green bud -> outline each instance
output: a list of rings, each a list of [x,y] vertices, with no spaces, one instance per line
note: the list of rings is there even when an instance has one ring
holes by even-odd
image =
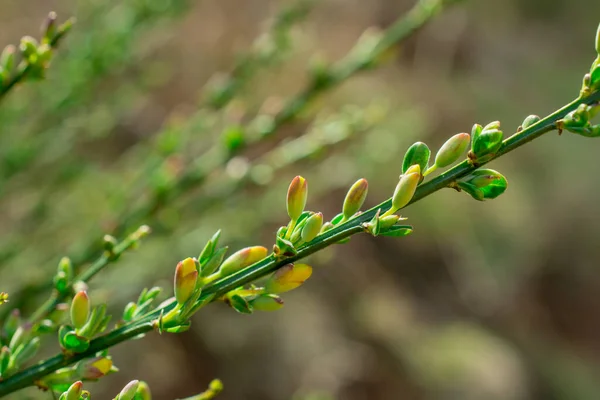
[[[402,176],[398,184],[395,189],[394,193],[392,197],[392,206],[390,210],[388,215],[394,213],[398,210],[406,206],[410,202],[414,195],[417,187],[420,181],[420,173],[411,173]]]
[[[474,198],[481,201],[488,199],[493,199],[504,193],[507,187],[507,181],[505,177],[497,171],[489,169],[480,169],[475,171],[463,180],[458,182],[458,187],[468,193]]]
[[[13,361],[15,365],[21,365],[29,360],[34,357],[37,353],[41,345],[41,341],[39,337],[32,337],[29,341],[18,346],[13,353]]]
[[[31,332],[31,324],[26,323],[19,326],[16,330],[11,339],[9,343],[9,347],[14,351],[20,344],[25,343],[29,339]]]
[[[139,381],[137,380],[133,380],[128,383],[121,391],[114,400],[133,400],[136,393],[139,385]]]
[[[305,264],[287,264],[279,269],[274,273],[271,276],[267,281],[265,285],[265,290],[269,293],[274,294],[283,293],[295,289],[304,283],[312,274],[312,267]]]
[[[74,383],[69,387],[69,389],[63,394],[65,395],[64,399],[67,400],[79,400],[81,395],[83,391],[83,385],[82,381],[78,381]]]
[[[288,214],[291,220],[296,221],[300,216],[304,210],[306,204],[307,198],[307,183],[305,179],[300,176],[296,176],[292,181],[288,189],[287,198],[287,208]]]
[[[232,255],[225,260],[221,266],[220,270],[221,276],[227,276],[259,261],[267,257],[268,251],[265,247],[259,246],[254,246],[242,249]]]
[[[531,126],[540,121],[540,117],[536,115],[529,115],[529,116],[525,118],[525,119],[521,125],[522,129],[526,129]]]
[[[106,329],[107,324],[110,320],[110,315],[106,315],[106,310],[107,306],[105,303],[93,308],[93,309],[87,323],[81,328],[76,331],[81,337],[90,338]]]
[[[435,160],[435,165],[440,168],[446,167],[452,164],[458,160],[460,156],[464,153],[468,146],[470,141],[470,135],[467,133],[460,133],[453,136],[444,143],[436,155]]]
[[[72,325],[77,329],[82,328],[87,322],[90,315],[90,310],[91,306],[89,297],[85,291],[79,291],[73,298],[71,305],[70,313]]]
[[[312,240],[319,234],[323,224],[323,216],[321,212],[314,214],[307,219],[302,229],[301,233],[301,237],[304,242],[308,242]]]
[[[595,49],[598,55],[600,56],[600,23],[599,25],[596,33],[595,44]]]
[[[322,227],[320,233],[324,233],[333,228],[334,228],[334,225],[330,222],[325,222]]]
[[[67,257],[63,257],[59,262],[56,275],[53,280],[54,286],[60,293],[64,293],[68,290],[70,281],[71,283],[74,273],[73,266],[71,260]]]
[[[283,307],[284,303],[282,299],[278,296],[274,294],[264,294],[258,296],[250,301],[250,305],[256,310],[261,311],[274,311],[279,309]]]
[[[62,348],[71,352],[75,353],[79,353],[83,352],[89,348],[89,340],[84,337],[79,335],[68,326],[61,326],[59,329],[59,343]]]
[[[473,139],[472,147],[472,151],[476,157],[482,157],[487,155],[494,154],[500,147],[502,143],[503,132],[496,128],[496,122],[488,124],[477,137]]]
[[[354,183],[348,192],[345,198],[343,205],[343,214],[345,219],[349,219],[359,211],[363,204],[366,198],[368,190],[368,184],[367,180],[363,178]]]
[[[29,36],[24,36],[21,40],[19,48],[24,58],[30,62],[34,61],[37,54],[38,43],[34,38]]]
[[[383,217],[379,217],[379,228],[381,231],[385,231],[393,226],[400,220],[400,216],[396,215],[390,215]]]
[[[192,258],[187,258],[177,264],[174,279],[174,291],[176,299],[179,304],[184,304],[192,295],[196,288],[198,278],[197,261]]]
[[[9,369],[9,365],[11,358],[11,352],[10,348],[6,346],[2,346],[0,350],[0,378],[2,378],[6,376]]]
[[[0,78],[0,84],[6,82],[12,75],[13,70],[15,63],[15,55],[16,49],[14,45],[9,45],[5,47],[0,55],[0,71],[2,71]]]
[[[41,28],[44,43],[50,43],[56,34],[57,29],[56,24],[57,14],[52,11],[48,15]]]
[[[406,173],[409,168],[413,165],[419,165],[421,171],[426,171],[429,165],[430,154],[431,154],[430,150],[426,144],[421,142],[416,142],[408,149],[404,157],[403,162],[402,169],[402,173]]]
[[[114,249],[114,247],[118,245],[118,241],[114,236],[110,235],[106,234],[108,235],[104,235],[103,240],[103,244],[104,250],[108,251],[108,252],[112,253]]]
[[[146,382],[142,381],[140,381],[138,385],[137,392],[135,398],[135,400],[152,400],[151,392],[149,386]]]
[[[589,85],[592,90],[595,90],[600,87],[600,64],[593,68],[590,74],[590,81]]]
[[[125,306],[123,314],[122,319],[127,322],[132,320],[135,312],[137,309],[137,304],[134,302],[130,302]]]

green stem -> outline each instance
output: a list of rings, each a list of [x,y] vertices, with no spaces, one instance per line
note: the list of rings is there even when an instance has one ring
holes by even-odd
[[[87,269],[74,278],[67,289],[60,293],[54,290],[50,297],[29,317],[29,322],[33,324],[39,322],[50,314],[56,307],[60,303],[70,296],[73,283],[78,282],[87,282],[108,265],[117,261],[121,255],[138,243],[140,238],[149,232],[149,228],[143,225],[135,232],[131,234],[113,248],[111,252],[106,252],[100,257]]]
[[[279,261],[272,255],[257,263],[226,277],[220,279],[204,287],[199,302],[211,295],[221,296],[230,291],[268,275],[282,266],[308,256],[341,240],[363,231],[362,224],[369,221],[380,208],[383,212],[391,207],[391,199],[389,199],[352,219],[322,234],[299,249],[297,255]],[[60,368],[67,366],[81,359],[94,356],[98,352],[153,329],[152,321],[160,314],[161,310],[155,310],[139,320],[92,340],[88,351],[75,355],[58,355],[26,369],[0,383],[0,396],[6,395],[33,384],[38,380]],[[597,91],[584,98],[579,98],[558,110],[531,126],[506,139],[497,153],[486,163],[507,153],[556,128],[558,121],[581,104],[592,104],[600,101],[600,91]],[[449,185],[478,168],[465,160],[439,176],[419,186],[410,204],[418,201]],[[174,305],[165,308],[163,312],[169,312]]]

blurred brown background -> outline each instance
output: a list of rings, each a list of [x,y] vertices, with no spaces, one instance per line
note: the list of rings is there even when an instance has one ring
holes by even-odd
[[[310,258],[316,272],[304,287],[285,296],[286,305],[280,312],[240,315],[221,304],[210,305],[195,317],[190,333],[149,337],[113,348],[112,355],[121,372],[89,386],[95,398],[111,398],[129,379],[146,379],[157,399],[184,397],[202,391],[214,376],[224,380],[225,390],[219,399],[279,400],[378,399],[595,399],[600,397],[600,279],[599,267],[600,187],[597,183],[600,141],[552,133],[490,165],[507,175],[510,189],[497,200],[481,203],[447,189],[405,210],[416,231],[405,239],[360,237]],[[179,153],[186,165],[218,139],[223,126],[298,92],[306,81],[306,66],[316,58],[333,62],[344,55],[367,27],[385,28],[413,4],[409,1],[320,0],[305,20],[292,30],[292,49],[282,61],[258,74],[225,111],[195,115],[203,87],[213,74],[230,70],[237,54],[246,51],[284,2],[261,0],[182,1],[176,0],[0,0],[0,43],[12,43],[35,30],[50,9],[61,17],[76,16],[79,21],[59,52],[45,82],[23,86],[0,106],[0,144],[3,160],[0,194],[0,281],[10,293],[49,279],[61,255],[77,255],[90,237],[100,238],[147,185],[144,166],[162,158],[156,148],[157,132],[182,125]],[[582,77],[594,58],[593,39],[600,18],[600,2],[585,0],[471,0],[449,10],[408,41],[385,65],[353,78],[320,99],[301,121],[285,128],[276,139],[243,155],[251,162],[287,139],[309,132],[313,118],[335,124],[340,113],[365,115],[375,122],[340,143],[296,164],[273,169],[266,179],[256,179],[222,199],[228,176],[236,173],[235,163],[201,189],[180,197],[148,222],[156,232],[136,251],[102,273],[91,285],[93,301],[108,299],[116,317],[144,286],[159,284],[170,290],[173,268],[179,259],[197,255],[214,230],[223,227],[223,241],[233,247],[272,244],[277,226],[286,222],[284,198],[288,181],[298,173],[309,179],[309,208],[333,217],[339,210],[347,187],[361,176],[370,180],[369,206],[391,196],[405,149],[418,139],[437,149],[449,135],[498,119],[508,134],[529,114],[546,115],[576,97]],[[47,293],[30,294],[24,310],[31,310]],[[13,398],[49,398],[32,389]],[[335,136],[335,126],[315,131]],[[204,205],[202,197],[218,199]]]

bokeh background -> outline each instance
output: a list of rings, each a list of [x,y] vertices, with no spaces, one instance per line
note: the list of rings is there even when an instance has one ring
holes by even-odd
[[[223,380],[226,388],[219,399],[293,400],[364,399],[597,399],[600,392],[600,247],[600,187],[597,183],[600,141],[551,133],[491,164],[509,179],[509,189],[502,197],[484,204],[450,190],[441,191],[404,211],[416,232],[403,239],[361,237],[311,257],[315,275],[302,289],[285,295],[286,307],[277,313],[238,314],[222,304],[211,305],[194,318],[192,331],[178,335],[152,335],[114,348],[111,353],[121,372],[89,386],[95,398],[112,398],[129,379],[146,379],[158,400],[185,397],[203,390],[214,376]],[[49,294],[45,286],[61,256],[68,255],[77,260],[97,251],[103,233],[115,231],[122,218],[152,193],[165,187],[213,144],[233,136],[257,115],[268,115],[305,86],[308,67],[341,59],[367,28],[386,28],[413,4],[407,0],[323,0],[315,2],[306,18],[290,28],[287,46],[249,78],[234,100],[221,110],[206,106],[205,97],[217,74],[230,71],[239,55],[249,52],[285,2],[262,0],[185,1],[181,0],[0,0],[0,43],[9,44],[35,31],[50,9],[79,21],[62,45],[44,82],[24,85],[2,102],[0,113],[0,286],[27,313]],[[369,205],[375,205],[393,192],[405,149],[418,139],[437,149],[448,136],[497,119],[511,133],[528,114],[545,115],[576,97],[581,79],[594,57],[593,40],[600,16],[600,2],[585,0],[466,1],[450,9],[409,40],[376,69],[353,77],[312,104],[299,119],[279,130],[274,137],[237,155],[225,168],[216,168],[202,184],[176,196],[142,221],[132,221],[125,232],[144,222],[155,230],[142,246],[102,272],[90,285],[92,300],[108,301],[115,315],[146,286],[169,286],[176,261],[197,254],[215,230],[223,228],[222,241],[234,248],[258,244],[271,246],[277,227],[286,222],[284,195],[291,177],[300,174],[309,179],[309,208],[333,217],[339,210],[347,187],[361,176],[370,180]],[[18,399],[51,397],[31,389],[13,396]]]

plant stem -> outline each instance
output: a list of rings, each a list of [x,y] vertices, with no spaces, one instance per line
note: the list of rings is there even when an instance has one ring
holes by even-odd
[[[130,235],[114,247],[111,252],[105,251],[103,255],[96,260],[91,266],[73,279],[70,283],[69,288],[62,292],[54,290],[50,297],[29,317],[29,322],[33,324],[39,322],[50,314],[56,307],[60,303],[66,299],[71,294],[73,282],[87,282],[104,268],[110,264],[116,262],[122,254],[133,247],[138,243],[140,238],[149,232],[148,226],[142,226],[135,232]]]
[[[299,249],[297,255],[279,261],[272,255],[259,262],[206,286],[199,301],[211,295],[221,296],[232,290],[266,276],[282,266],[312,254],[341,240],[363,231],[362,224],[369,221],[380,208],[383,212],[391,207],[391,199],[389,199],[352,219],[322,234]],[[92,340],[87,351],[74,355],[58,355],[24,370],[0,383],[0,397],[33,384],[38,380],[62,367],[69,365],[84,358],[93,356],[98,352],[153,329],[153,320],[160,314],[161,310],[156,310],[139,320]],[[597,91],[584,98],[579,98],[544,118],[537,123],[504,140],[498,152],[488,161],[478,166],[474,166],[465,160],[441,175],[419,186],[409,205],[420,200],[449,185],[472,172],[481,166],[507,153],[556,128],[558,121],[581,104],[592,104],[600,101],[600,91]],[[162,310],[167,313],[173,305]]]

